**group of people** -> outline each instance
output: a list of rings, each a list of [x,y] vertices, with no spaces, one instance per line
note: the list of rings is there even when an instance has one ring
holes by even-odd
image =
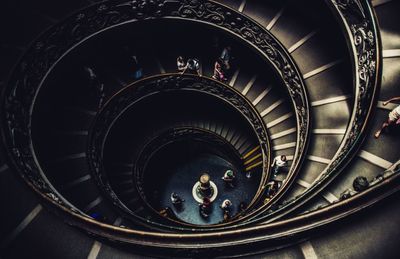
[[[99,78],[98,73],[99,68],[92,65],[86,65],[82,68],[89,82],[88,86],[93,95],[94,94],[98,101],[98,109],[102,108],[105,102],[106,97],[104,81]],[[133,71],[133,78],[136,80],[143,78],[143,69],[139,61],[138,56],[131,51],[128,46],[124,46],[124,50],[128,55],[131,66],[131,71]]]
[[[208,218],[212,211],[212,200],[208,197],[204,197],[202,201],[199,205],[199,211],[200,215],[204,218]],[[220,206],[223,214],[224,221],[230,220],[231,216],[233,204],[230,199],[224,199]],[[225,171],[225,172],[222,178],[221,178],[224,182],[229,188],[234,188],[235,186],[234,184],[236,180],[236,176],[233,170],[229,169]],[[170,198],[171,202],[178,211],[182,209],[183,203],[186,201],[175,192],[172,192]],[[244,208],[244,203],[242,202],[239,206],[240,210]]]
[[[367,178],[363,176],[357,176],[353,181],[353,189],[348,189],[341,193],[339,199],[342,200],[346,199],[352,196],[357,193],[361,192],[365,190],[369,187],[369,182]]]
[[[265,203],[269,201],[277,192],[281,186],[284,181],[280,181],[276,179],[277,175],[287,166],[287,158],[285,155],[281,155],[274,158],[273,162],[271,165],[273,174],[272,175],[272,180],[266,184],[265,189],[266,196]],[[375,132],[374,137],[379,138],[382,132],[393,128],[400,125],[400,105],[397,105],[389,112],[387,120],[383,122],[382,126]],[[360,192],[369,187],[369,183],[366,177],[361,176],[354,179],[353,185],[354,191],[349,189],[342,193],[340,197],[341,200],[349,197],[356,193]],[[400,101],[400,96],[398,97],[394,97],[390,99],[383,102],[382,105],[386,106],[390,103],[396,101]]]
[[[264,187],[266,196],[264,202],[267,202],[275,195],[282,185],[283,181],[276,180],[277,175],[281,173],[287,166],[288,161],[286,155],[279,155],[274,158],[271,165],[272,169],[272,180],[267,183]],[[200,215],[204,218],[208,218],[212,211],[212,203],[209,197],[204,197],[202,202],[199,206],[199,211]],[[234,171],[228,168],[225,172],[222,178],[221,178],[228,187],[233,188],[235,187],[236,177]],[[225,199],[221,204],[220,207],[223,213],[224,221],[229,220],[231,216],[231,211],[233,204],[229,199]],[[171,195],[171,202],[177,209],[181,209],[184,201],[179,195],[174,192]],[[239,207],[242,208],[244,205],[241,203]]]
[[[200,205],[199,203],[199,211],[200,215],[204,218],[208,218],[209,216],[212,212],[212,203],[210,199],[204,196],[203,201]],[[229,199],[225,199],[221,204],[220,207],[223,213],[223,216],[224,220],[228,220],[231,216],[231,210],[233,205],[231,201]]]
[[[199,203],[199,211],[200,215],[204,218],[208,218],[212,211],[212,203],[210,199],[204,196],[203,201],[200,205]],[[224,221],[230,220],[232,211],[233,204],[230,199],[226,199],[221,203],[220,207],[222,211]]]
[[[272,169],[272,180],[270,181],[264,186],[265,190],[265,197],[264,203],[266,203],[270,201],[273,196],[275,196],[278,191],[281,187],[284,180],[282,181],[276,179],[277,175],[281,173],[287,166],[287,157],[284,155],[280,155],[275,157],[271,165]]]
[[[209,197],[204,197],[202,203],[199,204],[199,211],[200,215],[204,218],[208,218],[212,211],[212,203]],[[220,207],[223,213],[223,216],[224,220],[228,220],[231,216],[231,210],[233,205],[231,201],[229,199],[225,199],[221,204]],[[178,195],[177,193],[173,192],[171,195],[171,201],[174,206],[179,210],[182,209],[182,205],[185,200]]]
[[[200,63],[198,59],[194,58],[189,58],[186,62],[185,59],[181,56],[180,55],[177,59],[177,66],[179,73],[180,71],[182,75],[183,74],[187,72],[191,74],[195,74],[199,76],[202,76],[200,69]]]
[[[231,51],[231,47],[227,45],[223,50],[221,54],[215,62],[214,65],[214,70],[212,78],[217,80],[223,82],[227,81],[227,74],[231,67],[231,58],[232,60]],[[202,76],[200,69],[200,61],[195,58],[190,58],[186,60],[180,55],[177,59],[177,67],[178,71],[182,74],[187,73],[194,74]]]

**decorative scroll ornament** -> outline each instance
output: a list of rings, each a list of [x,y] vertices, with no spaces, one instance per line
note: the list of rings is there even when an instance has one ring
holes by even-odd
[[[191,75],[169,74],[165,75],[156,76],[141,80],[125,88],[112,98],[105,106],[98,115],[92,129],[89,142],[88,155],[89,163],[92,169],[93,174],[98,184],[109,196],[115,205],[134,216],[134,213],[121,203],[117,196],[110,185],[105,171],[103,167],[103,148],[109,132],[113,125],[123,113],[131,107],[137,102],[148,96],[158,93],[177,91],[195,91],[214,96],[238,111],[248,122],[253,129],[262,151],[265,168],[269,171],[270,156],[271,154],[268,136],[263,121],[254,108],[242,95],[232,88],[217,81],[203,77]],[[268,171],[265,171],[259,187],[261,189],[267,180]],[[142,171],[144,167],[139,163],[137,170]],[[136,174],[136,180],[141,181],[141,177]],[[167,135],[170,137],[175,135]]]
[[[201,128],[183,127],[169,129],[163,132],[146,143],[140,153],[135,163],[134,169],[132,173],[136,180],[135,186],[138,190],[142,200],[146,201],[147,200],[144,189],[142,185],[145,176],[144,174],[149,161],[158,150],[168,144],[181,141],[192,140],[205,143],[216,148],[220,155],[226,157],[230,157],[237,160],[241,159],[239,151],[235,149],[229,141],[222,136],[214,132]]]
[[[377,66],[378,58],[378,38],[376,29],[374,26],[372,13],[368,12],[368,5],[364,5],[358,0],[339,0],[334,2],[343,18],[343,22],[349,25],[350,42],[354,49],[355,71],[355,76],[356,80],[354,109],[345,138],[345,143],[338,154],[336,159],[330,164],[325,174],[335,171],[336,167],[342,163],[350,153],[354,151],[355,145],[360,144],[360,137],[364,132],[364,127],[368,120],[375,96],[376,92],[379,71]]]
[[[16,68],[4,92],[1,102],[1,131],[12,165],[37,192],[51,200],[53,206],[67,222],[104,238],[133,244],[139,247],[151,247],[158,251],[179,250],[187,256],[193,255],[201,249],[220,249],[243,248],[251,242],[251,250],[258,245],[263,248],[262,243],[268,245],[271,240],[280,244],[285,236],[293,236],[348,215],[348,207],[352,206],[350,213],[356,212],[361,201],[363,205],[372,205],[371,196],[361,195],[358,200],[350,198],[345,204],[338,203],[323,211],[291,220],[290,224],[277,224],[273,227],[258,225],[250,229],[243,228],[226,232],[221,231],[212,236],[146,232],[133,229],[121,229],[100,224],[91,220],[79,213],[62,199],[46,178],[36,160],[31,139],[31,115],[41,86],[58,62],[74,48],[97,33],[125,23],[154,19],[177,18],[205,23],[238,36],[261,54],[272,64],[283,80],[293,101],[298,121],[298,140],[293,168],[293,175],[304,154],[309,130],[309,109],[302,79],[290,57],[273,36],[258,24],[234,11],[211,1],[190,0],[148,0],[128,1],[116,0],[93,5],[60,23],[42,35],[26,53]],[[327,4],[340,16],[340,21],[347,30],[347,38],[353,57],[356,82],[355,86],[354,109],[343,143],[332,162],[315,183],[302,197],[282,205],[280,209],[274,211],[275,216],[280,212],[288,212],[317,193],[337,175],[360,144],[373,103],[378,85],[380,67],[378,50],[380,49],[376,26],[369,1],[364,0],[326,0]],[[384,187],[398,188],[399,181],[385,181]],[[100,163],[93,162],[96,168],[100,168]],[[269,218],[260,217],[266,224]]]
[[[119,0],[103,2],[93,5],[72,16],[43,34],[29,49],[15,70],[5,90],[1,105],[4,124],[1,130],[15,167],[32,186],[40,193],[52,193],[51,197],[59,197],[55,201],[70,209],[75,209],[59,195],[46,178],[36,160],[31,138],[31,114],[35,103],[35,99],[47,77],[60,60],[72,50],[91,37],[105,30],[110,29],[118,25],[151,19],[176,18],[206,23],[217,28],[223,29],[239,37],[254,48],[269,61],[284,81],[297,112],[296,116],[298,121],[298,141],[290,175],[295,176],[302,161],[308,137],[309,120],[308,103],[303,81],[294,63],[289,55],[281,45],[269,32],[253,21],[230,9],[214,2],[202,0],[148,0],[126,1]]]
[[[353,62],[355,83],[354,89],[355,95],[353,112],[347,130],[340,147],[330,163],[314,182],[313,185],[300,195],[291,200],[287,200],[284,204],[280,204],[265,212],[265,215],[256,219],[259,221],[269,222],[284,216],[300,206],[316,195],[340,173],[347,163],[348,159],[355,153],[362,142],[362,137],[365,133],[365,127],[367,123],[376,98],[376,93],[379,83],[379,74],[381,68],[377,66],[380,57],[378,53],[379,47],[378,35],[372,12],[371,7],[366,1],[354,0],[326,0],[333,3],[332,9],[339,14],[340,22],[344,24],[347,29],[348,40],[354,62]]]

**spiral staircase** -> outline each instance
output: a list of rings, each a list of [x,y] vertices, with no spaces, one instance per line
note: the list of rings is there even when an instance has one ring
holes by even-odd
[[[384,101],[400,94],[400,19],[397,15],[400,5],[397,0],[319,0],[301,1],[215,0],[189,0],[35,1],[18,0],[5,3],[2,8],[0,63],[1,108],[0,197],[2,204],[0,227],[0,258],[251,258],[397,258],[400,234],[399,171],[399,129],[392,129],[375,140],[374,134],[396,104],[383,105]],[[198,212],[198,202],[193,199],[192,187],[205,170],[218,188],[210,217],[205,219]],[[215,61],[226,46],[231,46],[233,59],[225,82],[212,79]],[[199,74],[180,73],[175,65],[177,56],[199,59]],[[287,169],[273,176],[272,159],[284,154],[288,161]],[[225,220],[218,206],[226,197],[233,201],[231,219]],[[225,185],[221,178],[226,169],[235,169],[236,181],[234,188]],[[183,209],[171,205],[170,194],[176,191],[184,198]],[[282,184],[272,196],[266,188],[274,180]],[[361,190],[355,182],[360,176],[367,180]],[[143,73],[140,78],[133,73],[140,67]]]

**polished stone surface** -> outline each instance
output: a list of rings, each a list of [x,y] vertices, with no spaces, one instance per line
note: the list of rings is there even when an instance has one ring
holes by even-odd
[[[251,178],[246,178],[245,173],[240,171],[230,162],[218,156],[210,154],[200,154],[202,155],[188,159],[184,163],[170,167],[164,172],[170,176],[165,183],[163,190],[159,190],[163,195],[160,196],[160,207],[171,207],[178,218],[189,223],[202,225],[215,224],[222,222],[223,218],[223,213],[219,206],[226,199],[232,200],[233,205],[231,215],[237,214],[240,202],[249,203],[257,190],[260,178],[260,172],[255,172]],[[200,176],[204,172],[208,172],[211,178],[218,188],[218,195],[212,205],[212,212],[208,218],[203,218],[199,213],[199,203],[193,198],[192,191],[193,184],[197,182]],[[236,182],[234,188],[228,187],[221,178],[227,169],[233,169],[236,175]],[[175,192],[185,200],[181,209],[174,207],[170,201],[170,193]]]

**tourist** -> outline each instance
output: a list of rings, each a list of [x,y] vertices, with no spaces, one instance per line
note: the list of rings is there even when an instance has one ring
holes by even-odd
[[[365,190],[369,187],[369,182],[367,178],[363,176],[359,176],[355,178],[353,182],[353,187],[356,192],[361,192]]]
[[[233,171],[229,169],[228,171],[227,169],[223,177],[222,178],[223,181],[228,185],[233,188],[234,187],[233,183],[235,179],[235,175]]]
[[[230,210],[232,206],[232,202],[228,199],[225,199],[222,203],[220,207],[221,207],[221,208],[225,213],[225,211],[229,211]]]
[[[224,65],[226,70],[229,70],[231,67],[230,60],[231,62],[231,48],[232,47],[228,46],[224,48],[221,54],[220,58],[222,61],[223,65]]]
[[[159,211],[159,214],[164,217],[171,218],[172,218],[173,213],[170,207],[165,207],[165,208]]]
[[[246,174],[246,178],[248,178],[248,179],[252,177],[252,172],[251,171],[247,171]]]
[[[171,195],[171,201],[174,206],[178,207],[182,205],[182,204],[185,200],[180,197],[177,193],[173,192]]]
[[[89,87],[96,97],[98,101],[98,107],[96,108],[100,109],[103,105],[105,98],[104,84],[101,82],[94,71],[94,69],[88,66],[85,66],[84,69],[90,81]]]
[[[222,60],[220,59],[216,61],[214,65],[214,73],[212,77],[214,79],[223,82],[227,81],[227,77],[226,79],[224,72],[222,68]]]
[[[369,182],[367,178],[363,176],[357,176],[353,181],[353,189],[347,189],[340,194],[339,199],[339,200],[343,200],[351,197],[356,194],[365,190],[369,187]]]
[[[179,72],[183,72],[185,70],[186,66],[186,62],[185,62],[183,57],[181,56],[180,55],[177,59],[177,68]]]
[[[188,59],[187,63],[184,69],[181,73],[182,74],[186,73],[184,72],[189,72],[191,74],[198,74],[196,75],[201,76],[200,69],[200,64],[198,60],[196,59],[191,59],[193,58],[189,59]]]
[[[124,49],[125,52],[130,59],[129,60],[132,65],[131,70],[134,74],[133,76],[135,80],[137,80],[143,77],[143,70],[141,66],[137,55],[127,46],[125,46]]]
[[[265,187],[265,193],[268,198],[272,198],[276,194],[280,187],[281,187],[282,183],[281,181],[271,180],[273,181],[268,182]]]
[[[387,121],[384,122],[381,127],[374,135],[375,138],[379,138],[380,135],[382,131],[386,129],[387,127],[396,125],[400,125],[400,105],[396,105],[398,106],[395,108],[389,113]],[[395,97],[383,102],[383,106],[385,106],[391,102],[400,100],[400,97]]]
[[[287,159],[285,155],[280,155],[275,157],[271,166],[273,169],[273,178],[275,178],[281,171],[281,170],[287,166]]]
[[[246,203],[242,201],[241,203],[240,201],[239,208],[239,212],[244,212],[246,210],[247,204]]]
[[[137,57],[136,55],[132,55],[131,58],[133,66],[134,75],[134,79],[137,80],[143,77],[143,71],[142,67],[141,67]]]
[[[223,222],[226,222],[230,220],[231,216],[230,217],[230,212],[228,210],[224,210],[223,215]]]
[[[211,202],[209,198],[204,196],[202,204],[199,204],[200,214],[203,217],[207,219],[211,212]]]

